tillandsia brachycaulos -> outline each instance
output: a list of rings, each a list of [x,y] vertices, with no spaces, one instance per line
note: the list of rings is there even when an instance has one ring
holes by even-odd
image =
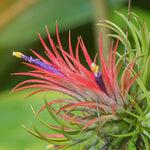
[[[34,131],[30,130],[26,126],[22,124],[27,131],[36,137],[50,143],[49,148],[68,150],[97,150],[126,149],[132,145],[133,149],[144,149],[149,150],[150,144],[150,99],[149,84],[150,70],[149,72],[150,56],[149,43],[150,35],[146,23],[139,18],[135,13],[131,13],[138,25],[138,28],[122,14],[116,12],[124,21],[127,25],[135,43],[131,43],[122,29],[112,22],[104,19],[97,24],[108,28],[114,31],[114,34],[109,35],[117,39],[115,45],[112,41],[108,59],[108,66],[104,58],[102,44],[102,31],[101,31],[99,43],[99,51],[101,63],[101,69],[96,63],[97,54],[93,62],[90,57],[81,37],[79,37],[76,45],[75,54],[72,48],[71,41],[71,35],[69,31],[69,54],[63,48],[59,36],[57,24],[56,25],[56,31],[58,46],[55,46],[47,28],[46,29],[51,47],[51,51],[39,34],[39,37],[45,49],[48,60],[47,60],[34,51],[31,50],[38,59],[31,57],[29,57],[19,52],[13,52],[14,56],[21,58],[27,61],[24,64],[34,69],[33,71],[18,73],[14,73],[14,75],[24,75],[34,77],[37,79],[28,79],[18,84],[13,90],[13,92],[30,88],[40,88],[26,97],[26,98],[39,92],[50,91],[56,91],[61,92],[70,96],[68,99],[58,99],[47,102],[46,98],[44,96],[45,105],[37,112],[32,108],[35,115],[44,126],[51,130],[55,131],[56,134],[43,134],[32,124]],[[41,119],[38,114],[46,108],[48,112],[57,125],[52,124]],[[79,55],[79,47],[81,50],[90,69],[85,68],[80,62]],[[117,52],[118,42],[124,44],[127,50],[122,56]],[[57,111],[54,104],[58,104],[59,108]],[[121,78],[117,78],[119,73],[121,74]],[[119,59],[116,59],[116,55],[118,55]]]

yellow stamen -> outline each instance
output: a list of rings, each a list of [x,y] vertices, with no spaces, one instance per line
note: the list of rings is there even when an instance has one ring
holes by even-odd
[[[18,58],[25,57],[21,52],[13,52],[13,54],[11,55],[18,57]]]
[[[99,65],[98,67],[95,63],[92,63],[91,68],[95,74],[98,74],[99,69]]]

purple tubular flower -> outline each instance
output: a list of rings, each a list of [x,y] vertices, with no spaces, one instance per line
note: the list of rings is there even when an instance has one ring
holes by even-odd
[[[106,91],[105,87],[101,73],[100,69],[97,74],[94,74],[96,83],[97,83],[102,90],[106,93],[108,92]]]
[[[98,85],[102,91],[103,90],[107,95],[107,91],[105,87],[102,75],[100,69],[99,71],[99,66],[98,66],[94,63],[92,63],[91,67],[94,73],[95,80]]]
[[[54,148],[58,147],[58,145],[53,145]]]
[[[57,70],[57,68],[53,66],[47,64],[37,59],[32,58],[32,56],[29,57],[19,52],[13,52],[13,55],[17,57],[21,58],[30,62],[36,65],[37,66],[38,66],[48,71],[61,76],[64,76],[64,74]]]
[[[58,145],[55,145],[51,144],[47,146],[47,149],[52,148],[54,149],[58,147]]]

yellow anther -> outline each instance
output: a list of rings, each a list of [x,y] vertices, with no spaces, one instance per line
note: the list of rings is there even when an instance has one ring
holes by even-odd
[[[53,148],[53,146],[55,145],[51,144],[46,147],[47,149],[52,148]]]
[[[99,69],[99,65],[98,67],[95,63],[92,63],[91,68],[95,74],[98,74]]]
[[[13,52],[13,56],[15,56],[19,58],[24,57],[26,57],[20,52]]]

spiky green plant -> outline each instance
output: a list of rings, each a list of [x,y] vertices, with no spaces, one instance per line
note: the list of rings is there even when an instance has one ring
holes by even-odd
[[[49,49],[43,40],[39,34],[39,36],[48,57],[50,61],[47,60],[32,50],[32,51],[40,60],[27,56],[19,52],[14,52],[13,55],[31,62],[25,64],[35,69],[35,70],[25,73],[14,73],[17,75],[26,75],[38,78],[24,81],[16,86],[13,90],[14,91],[30,88],[42,88],[29,95],[30,96],[39,92],[48,91],[52,90],[61,92],[71,96],[71,99],[58,99],[48,102],[44,97],[45,105],[37,112],[33,111],[41,123],[49,129],[55,131],[57,134],[43,134],[32,124],[34,131],[30,130],[26,126],[22,124],[25,129],[36,137],[52,144],[54,149],[71,150],[99,150],[126,149],[131,145],[136,148],[149,150],[150,142],[150,97],[148,79],[149,79],[150,71],[148,70],[150,58],[149,53],[149,33],[147,28],[145,22],[141,21],[136,14],[132,13],[139,26],[138,28],[124,16],[118,13],[124,20],[128,26],[134,40],[133,44],[128,40],[124,32],[115,24],[107,20],[102,21],[98,24],[107,27],[113,30],[116,33],[109,35],[118,39],[113,52],[113,42],[111,45],[108,62],[108,66],[107,66],[103,55],[102,44],[102,31],[100,38],[100,48],[101,70],[96,64],[96,56],[93,62],[92,61],[81,38],[78,39],[75,54],[73,52],[71,44],[71,37],[69,32],[69,48],[70,54],[64,51],[60,41],[57,26],[56,26],[58,45],[58,47],[56,47],[47,29],[48,36],[53,52]],[[41,119],[38,114],[46,108],[50,116],[56,121],[57,125],[54,125]],[[127,47],[127,53],[121,56],[116,52],[119,40]],[[80,63],[79,56],[79,45],[84,55],[89,68],[88,70]],[[116,77],[122,67],[121,79]],[[58,104],[59,106],[58,111],[53,104]],[[116,62],[116,53],[120,57]],[[23,85],[27,83],[31,83],[31,85]]]
[[[141,72],[139,76],[140,77],[137,77],[135,86],[133,85],[130,91],[127,95],[129,100],[131,104],[134,104],[133,108],[125,111],[123,111],[130,115],[125,119],[127,119],[132,128],[136,133],[131,134],[129,138],[130,138],[129,142],[127,144],[132,142],[136,143],[136,147],[140,149],[144,149],[148,150],[150,146],[150,91],[149,93],[150,85],[149,83],[150,75],[149,67],[150,63],[150,32],[149,32],[146,24],[145,21],[141,20],[136,14],[132,12],[131,15],[136,22],[137,23],[136,25],[127,19],[123,14],[116,12],[127,25],[131,34],[132,39],[132,43],[126,36],[122,29],[114,23],[107,20],[100,21],[99,25],[106,27],[110,29],[116,33],[112,34],[109,34],[109,36],[119,39],[122,43],[127,49],[127,53],[124,55],[128,55],[127,59],[129,63],[132,62],[135,57],[143,56],[138,60],[137,60],[131,74],[134,76],[136,72],[142,71]]]

